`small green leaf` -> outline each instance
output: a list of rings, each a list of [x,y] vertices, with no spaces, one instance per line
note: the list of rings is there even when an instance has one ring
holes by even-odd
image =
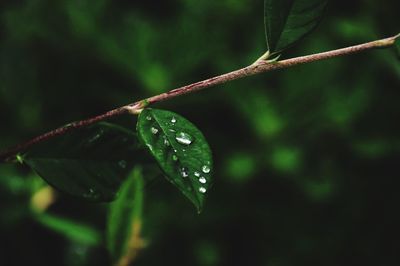
[[[101,241],[101,237],[100,233],[96,230],[87,225],[83,224],[64,218],[44,213],[35,214],[35,219],[40,223],[51,230],[61,234],[70,239],[79,242],[83,244],[91,245],[96,246],[94,245],[99,245]]]
[[[144,160],[144,153],[140,154],[139,143],[135,134],[127,129],[112,124],[104,123],[100,123],[95,125],[77,130],[72,131],[62,136],[59,136],[42,143],[33,146],[28,152],[21,156],[23,162],[30,166],[34,171],[51,185],[62,191],[78,197],[82,197],[90,201],[108,201],[113,200],[122,182],[131,170],[133,164]]]
[[[177,187],[186,197],[190,199],[200,212],[204,203],[205,195],[211,185],[212,154],[208,144],[203,135],[192,123],[175,113],[167,111],[154,109],[146,109],[141,112],[138,119],[137,130],[139,138],[147,147],[158,163],[169,181]]]
[[[264,20],[266,35],[268,49],[271,55],[280,53],[300,40],[317,26],[322,17],[323,12],[328,1],[326,0],[265,0],[264,5]]]
[[[140,238],[140,229],[142,221],[142,215],[144,183],[140,167],[136,167],[124,183],[121,189],[119,197],[110,205],[107,228],[107,245],[111,255],[113,262],[117,262],[129,252],[128,248],[131,248],[130,252],[134,252],[136,248],[128,246],[130,243],[138,247],[140,247],[142,241]]]

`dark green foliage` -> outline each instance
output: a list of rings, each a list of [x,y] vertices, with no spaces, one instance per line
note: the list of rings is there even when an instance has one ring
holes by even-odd
[[[153,109],[148,108],[142,111],[139,117],[137,127],[138,135],[143,143],[154,157],[163,171],[167,179],[173,184],[187,197],[192,201],[199,211],[202,209],[206,193],[210,187],[212,182],[211,176],[212,172],[212,156],[210,148],[203,135],[193,124],[178,114],[168,111]]]
[[[278,54],[287,48],[291,46],[300,40],[314,29],[317,25],[322,17],[323,12],[328,1],[326,0],[265,0],[264,13],[264,19],[268,50],[272,54]]]
[[[35,219],[44,226],[51,230],[56,232],[60,234],[73,241],[76,241],[82,244],[94,246],[100,244],[102,240],[101,234],[91,226],[79,223],[78,221],[74,221],[70,219],[64,218],[49,214],[43,213],[35,213]]]
[[[140,166],[135,168],[126,180],[121,188],[118,199],[110,205],[108,217],[107,230],[107,246],[113,261],[116,262],[127,252],[128,244],[132,240],[133,228],[140,228],[142,221],[142,216],[143,198],[144,188],[143,179]]]
[[[173,186],[156,180],[145,184],[146,199],[143,234],[149,244],[132,265],[187,265],[210,266],[261,265],[398,265],[398,247],[396,234],[398,227],[398,163],[400,159],[399,99],[400,63],[390,50],[383,49],[306,65],[245,79],[159,104],[160,108],[172,109],[189,117],[205,132],[213,150],[215,187],[202,214],[197,216]],[[0,147],[6,148],[65,122],[84,118],[186,84],[246,65],[259,55],[265,46],[263,40],[262,1],[224,0],[217,1],[171,0],[162,1],[60,0],[1,0],[0,5],[1,20],[0,41]],[[0,216],[0,236],[4,244],[0,252],[0,265],[29,265],[110,266],[104,243],[91,247],[75,238],[61,237],[57,229],[39,225],[31,216],[30,203],[31,192],[40,178],[23,166],[15,164],[0,164],[1,211]],[[293,48],[293,53],[304,55],[343,47],[390,36],[399,31],[398,18],[399,0],[371,1],[332,1],[320,29]],[[93,204],[80,200],[74,200],[59,193],[55,201],[46,212],[104,231],[109,204]],[[132,128],[135,118],[127,117],[125,127]]]
[[[21,156],[22,161],[31,167],[36,173],[47,181],[47,182],[63,192],[92,201],[109,201],[115,198],[115,195],[119,188],[121,183],[130,171],[133,164],[143,161],[143,154],[140,154],[136,135],[127,129],[114,125],[106,123],[101,123],[89,127],[69,132],[65,135],[57,137],[45,142],[36,145],[29,149],[29,151]]]

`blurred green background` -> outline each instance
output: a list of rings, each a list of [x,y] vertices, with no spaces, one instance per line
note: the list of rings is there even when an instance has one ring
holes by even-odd
[[[202,214],[198,215],[187,199],[164,179],[160,179],[146,188],[142,235],[147,243],[134,265],[275,265],[400,265],[398,226],[400,137],[399,117],[400,66],[392,50],[378,50],[251,77],[154,106],[180,113],[193,122],[203,131],[213,150],[215,160],[214,185]],[[0,5],[0,147],[5,148],[68,122],[92,116],[127,103],[250,64],[266,50],[263,26],[263,0],[221,0],[217,1],[171,0],[158,1],[64,0],[1,0]],[[31,196],[43,182],[25,167],[13,165],[0,165],[0,265],[108,265],[108,257],[104,242],[107,204],[89,204],[61,194],[46,212],[84,224],[61,233],[50,225],[61,221],[35,219],[31,208]],[[396,34],[400,31],[399,18],[400,1],[355,0],[351,1],[331,1],[323,21],[317,30],[305,40],[285,54],[285,58],[338,48]]]

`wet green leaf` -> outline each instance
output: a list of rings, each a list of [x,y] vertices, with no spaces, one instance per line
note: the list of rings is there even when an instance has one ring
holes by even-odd
[[[91,245],[95,246],[100,244],[101,240],[101,236],[99,232],[90,226],[83,224],[77,222],[72,220],[56,216],[44,213],[40,213],[35,215],[35,219],[40,223],[51,230],[61,234],[70,239],[84,244]]]
[[[122,182],[131,170],[134,162],[138,163],[144,159],[144,153],[140,154],[139,144],[136,135],[132,132],[126,129],[116,125],[105,123],[100,123],[89,127],[72,131],[62,136],[56,137],[45,142],[35,145],[26,153],[21,156],[22,161],[31,167],[34,171],[51,185],[60,190],[74,196],[81,197],[90,201],[108,201],[113,200]]]
[[[144,109],[140,115],[138,120],[137,129],[139,138],[147,147],[150,152],[154,157],[163,171],[167,179],[179,189],[197,208],[200,212],[204,203],[205,196],[212,182],[211,178],[212,168],[212,156],[210,148],[203,135],[192,123],[175,113],[167,111],[154,109]]]
[[[116,262],[120,260],[128,251],[129,244],[140,246],[140,240],[139,236],[142,219],[143,195],[144,183],[140,167],[136,167],[124,183],[121,189],[119,197],[110,206],[107,228],[107,245],[113,261]]]
[[[278,54],[287,48],[291,46],[300,40],[314,29],[322,18],[323,12],[328,1],[326,0],[265,0],[264,5],[264,18],[267,44],[270,54]]]

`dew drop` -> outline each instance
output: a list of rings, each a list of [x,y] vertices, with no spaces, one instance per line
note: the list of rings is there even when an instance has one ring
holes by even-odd
[[[194,171],[194,174],[196,177],[200,177],[200,173],[196,171],[195,173]]]
[[[181,171],[181,176],[184,177],[184,178],[189,176],[189,174],[187,168],[182,168]]]
[[[97,134],[95,135],[91,138],[90,138],[88,142],[91,143],[95,142],[97,140],[101,137],[101,134]]]
[[[208,181],[203,177],[200,177],[199,180],[200,183],[204,184]]]
[[[95,199],[99,198],[100,195],[92,188],[89,188],[88,192],[83,194],[84,197],[86,198],[90,198]]]
[[[175,154],[173,155],[172,156],[173,161],[177,161],[178,159],[178,158]]]
[[[204,194],[205,192],[206,194],[206,190],[207,191],[205,187],[200,187],[199,190],[199,192]]]
[[[92,143],[96,141],[101,137],[102,137],[102,136],[104,132],[101,128],[98,133],[91,138],[90,137],[89,143]]]
[[[147,115],[149,116],[146,116],[146,120],[151,121],[152,120],[151,116]]]
[[[177,133],[175,138],[178,143],[185,145],[189,145],[193,142],[193,138],[192,136],[188,134],[183,132],[178,132],[180,133]]]
[[[125,169],[127,165],[127,162],[124,160],[122,160],[118,162],[118,164],[121,168]]]
[[[211,170],[209,166],[205,165],[202,167],[202,171],[205,173],[209,173]]]
[[[171,123],[175,124],[173,123],[177,123],[175,122],[177,121],[175,117],[172,117],[171,122]]]
[[[153,148],[151,144],[146,144],[146,145],[152,152]]]
[[[165,138],[164,139],[164,145],[166,146],[170,146],[170,145],[169,141]]]
[[[153,127],[151,127],[151,133],[155,135],[157,134],[159,130],[157,128]]]

